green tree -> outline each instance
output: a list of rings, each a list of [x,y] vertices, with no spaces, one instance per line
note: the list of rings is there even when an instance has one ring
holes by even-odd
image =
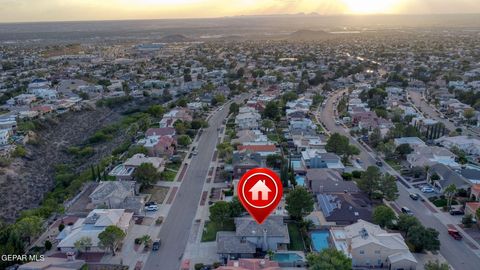
[[[338,133],[333,133],[330,137],[327,142],[325,149],[330,152],[333,152],[339,155],[342,155],[348,152],[349,145],[349,141],[348,138]]]
[[[49,251],[49,249],[50,251],[53,245],[51,241],[47,240],[46,240],[44,244],[45,250]]]
[[[223,228],[226,221],[230,220],[231,218],[231,210],[230,205],[228,202],[222,201],[218,201],[210,207],[210,221],[214,222],[220,225],[221,228]]]
[[[317,254],[311,252],[307,257],[308,264],[309,266],[309,270],[352,270],[352,260],[346,256],[343,252],[330,248],[331,249],[326,249],[321,252]]]
[[[229,114],[233,114],[235,115],[239,113],[239,109],[240,107],[237,103],[233,102],[233,104],[232,102],[229,108]]]
[[[151,235],[146,234],[144,236],[143,234],[140,238],[141,244],[142,242],[145,246],[149,246],[149,244],[150,244],[152,240],[150,236]]]
[[[224,142],[217,145],[217,147],[218,153],[220,158],[225,159],[229,159],[233,154],[233,150],[234,150],[233,146],[229,143],[228,142]]]
[[[421,224],[415,216],[408,215],[404,214],[400,214],[397,223],[398,229],[406,233],[406,236],[408,236],[409,227],[410,228],[414,226],[418,226],[421,225]]]
[[[32,239],[37,237],[43,230],[43,219],[37,216],[28,216],[23,218],[16,222],[15,227],[20,236],[24,239],[29,243],[30,243]]]
[[[465,228],[468,228],[472,227],[473,223],[474,223],[473,220],[473,215],[471,214],[466,214],[462,219],[462,224],[463,224]]]
[[[305,216],[309,214],[313,211],[314,201],[312,196],[308,190],[302,187],[296,187],[287,194],[286,199],[286,209],[292,218],[297,220],[301,220]]]
[[[439,250],[440,246],[440,242],[438,239],[438,232],[434,229],[430,228],[426,228],[421,225],[415,225],[408,229],[407,241],[413,245],[415,252],[422,252],[423,250],[434,251]]]
[[[113,256],[115,256],[115,252],[118,247],[126,235],[124,231],[119,228],[119,227],[111,225],[111,226],[106,227],[106,229],[98,235],[99,242],[99,246],[104,249],[108,249],[112,252]]]
[[[188,146],[191,142],[191,138],[189,136],[185,135],[180,135],[177,139],[178,144],[182,146]]]
[[[230,214],[232,218],[239,217],[241,214],[247,212],[238,198],[236,195],[229,204],[230,204]]]
[[[142,188],[146,188],[151,186],[157,182],[160,176],[160,175],[155,167],[150,163],[142,163],[141,165],[136,168],[133,174],[134,179],[139,183],[141,184]]]
[[[379,168],[374,166],[369,166],[365,172],[363,173],[361,178],[359,179],[357,183],[359,188],[366,193],[371,199],[374,192],[378,191],[379,187],[379,183],[382,176]]]
[[[413,152],[413,150],[410,146],[409,144],[401,144],[396,148],[396,152],[401,158],[405,158],[405,156]]]
[[[398,189],[395,177],[387,173],[382,176],[380,184],[380,190],[382,191],[383,195],[384,198],[389,201],[393,201],[397,199],[398,197]]]
[[[383,205],[381,205],[376,207],[375,208],[372,214],[373,221],[376,225],[377,224],[383,228],[388,227],[392,225],[392,221],[396,219],[396,216],[393,210],[387,206]]]
[[[272,130],[274,127],[275,126],[273,121],[269,119],[266,119],[262,121],[262,126],[267,132]]]
[[[84,236],[83,236],[74,243],[74,245],[75,249],[81,253],[84,253],[88,251],[92,246],[92,240],[90,237]]]
[[[266,158],[266,165],[271,168],[280,168],[284,160],[282,156],[278,154],[274,154],[272,155],[268,155]]]
[[[161,118],[165,112],[165,108],[163,106],[159,105],[153,105],[147,109],[147,113],[154,117],[159,118]]]
[[[435,261],[429,261],[424,265],[424,269],[427,270],[450,270],[450,268],[448,264],[446,263],[441,263],[437,260]]]
[[[267,103],[263,113],[263,117],[266,118],[273,120],[276,120],[279,115],[280,111],[278,107],[278,106],[277,102],[273,101],[271,101]]]
[[[369,137],[369,143],[372,147],[377,148],[382,139],[381,133],[379,128],[375,128],[372,132]]]

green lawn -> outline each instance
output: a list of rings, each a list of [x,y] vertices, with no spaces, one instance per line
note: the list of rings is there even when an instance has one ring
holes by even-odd
[[[166,181],[173,181],[175,179],[177,172],[172,171],[168,170],[164,170],[166,171],[162,172],[160,176],[161,180]]]
[[[400,171],[402,167],[401,167],[400,163],[396,160],[395,160],[387,159],[389,160],[385,160],[394,170],[399,171]]]
[[[304,244],[302,236],[299,228],[297,224],[290,223],[289,225],[288,223],[288,228],[290,239],[289,250],[304,251]]]
[[[223,227],[223,229],[219,224],[212,222],[209,221],[205,222],[204,230],[203,232],[201,241],[204,242],[216,241],[216,235],[218,231],[235,231],[235,225],[232,219],[231,221],[230,221],[226,222]]]

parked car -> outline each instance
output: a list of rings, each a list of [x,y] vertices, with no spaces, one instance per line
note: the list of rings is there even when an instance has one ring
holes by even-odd
[[[377,166],[382,167],[383,166],[383,162],[381,160],[377,160],[376,163]]]
[[[151,201],[146,203],[145,202],[145,207],[153,205],[157,205],[157,203],[153,201]]]
[[[150,205],[145,207],[145,211],[156,211],[158,210],[158,206],[156,205]]]
[[[160,247],[161,243],[160,239],[158,239],[154,241],[152,246],[152,250],[154,251],[158,251]]]
[[[435,191],[432,187],[424,186],[426,187],[422,187],[421,191],[424,193],[434,193]]]
[[[409,195],[411,199],[416,200],[420,199],[419,198],[419,195],[415,193],[410,193]]]
[[[453,209],[449,211],[450,215],[454,216],[457,215],[463,215],[465,214],[463,210],[457,209]]]
[[[458,230],[451,228],[448,229],[448,234],[454,238],[456,240],[461,240],[463,238],[461,234],[458,231]]]
[[[410,209],[406,207],[402,207],[401,209],[402,213],[406,214],[407,215],[413,215],[413,213]]]

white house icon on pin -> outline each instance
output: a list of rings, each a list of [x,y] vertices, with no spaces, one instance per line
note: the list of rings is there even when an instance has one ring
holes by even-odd
[[[271,192],[272,192],[267,186],[265,183],[265,180],[260,180],[248,191],[252,193],[252,200],[259,200],[259,193],[261,193],[261,200],[268,200],[268,193]]]

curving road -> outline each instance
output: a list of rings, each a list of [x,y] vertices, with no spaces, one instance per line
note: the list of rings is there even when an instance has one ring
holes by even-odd
[[[468,240],[457,241],[448,235],[446,225],[436,216],[444,215],[432,213],[425,202],[411,200],[409,196],[410,192],[414,192],[418,193],[418,190],[407,187],[397,181],[399,196],[395,203],[399,208],[405,206],[412,210],[414,214],[424,226],[433,228],[440,232],[439,239],[441,243],[440,252],[451,265],[457,270],[471,270],[480,269],[480,259],[467,243]],[[322,111],[317,113],[317,117],[331,133],[337,132],[349,138],[351,143],[357,146],[361,152],[359,156],[363,163],[363,167],[375,166],[376,159],[376,155],[350,136],[348,129],[341,126],[336,126],[335,121],[334,106],[336,106],[336,99],[340,97],[347,90],[343,90],[335,93],[328,98]],[[387,172],[401,178],[406,182],[394,169],[384,162],[385,165],[381,168],[383,172]]]

